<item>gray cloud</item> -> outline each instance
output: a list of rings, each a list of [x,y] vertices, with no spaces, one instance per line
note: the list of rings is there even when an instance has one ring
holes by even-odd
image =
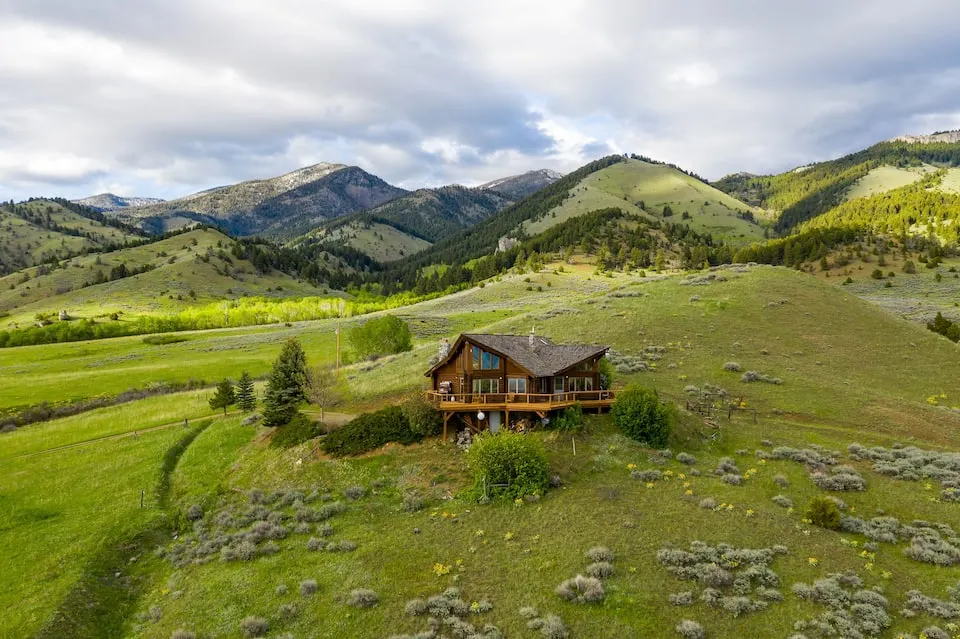
[[[531,168],[569,170],[610,150],[633,151],[674,162],[711,178],[736,170],[770,172],[852,151],[889,136],[960,125],[960,27],[950,0],[855,3],[815,1],[791,5],[758,1],[662,3],[603,0],[586,4],[496,0],[478,4],[427,0],[358,3],[299,0],[140,0],[133,9],[127,0],[0,0],[0,40],[11,54],[0,59],[0,199],[48,194],[76,196],[99,190],[171,197],[218,184],[276,174],[318,161],[354,163],[406,188],[452,182],[473,184]]]

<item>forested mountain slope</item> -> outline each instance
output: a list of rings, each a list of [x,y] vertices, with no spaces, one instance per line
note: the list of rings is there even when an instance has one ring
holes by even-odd
[[[142,239],[134,230],[106,218],[95,211],[63,200],[34,200],[23,203],[0,205],[0,275],[85,251],[98,250],[108,247],[114,247]]]

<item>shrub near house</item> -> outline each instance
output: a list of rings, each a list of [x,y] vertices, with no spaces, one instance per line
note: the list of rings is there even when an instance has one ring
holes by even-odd
[[[635,385],[631,385],[618,393],[611,410],[614,422],[625,435],[653,447],[661,447],[666,445],[671,429],[672,417],[670,409],[662,403],[654,390]]]
[[[396,442],[407,445],[423,440],[423,435],[411,430],[410,423],[400,407],[393,406],[375,412],[361,415],[328,435],[321,445],[325,453],[338,457],[361,454],[375,449],[387,443]]]

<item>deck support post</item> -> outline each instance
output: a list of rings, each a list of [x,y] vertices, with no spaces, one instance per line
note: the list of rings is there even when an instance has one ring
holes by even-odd
[[[447,428],[448,422],[453,413],[446,411],[444,412],[443,427],[443,441],[446,442],[447,440]]]

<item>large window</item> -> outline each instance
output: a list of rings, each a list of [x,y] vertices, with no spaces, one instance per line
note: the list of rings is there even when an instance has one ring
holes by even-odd
[[[500,368],[500,357],[485,351],[475,346],[472,348],[473,366],[473,370],[495,370]]]
[[[594,362],[589,360],[584,362],[583,362],[576,366],[575,370],[583,372],[592,372],[594,369]]]
[[[499,379],[473,379],[473,393],[478,394],[499,393]]]
[[[572,392],[589,391],[593,390],[593,377],[571,377],[569,380],[569,386],[568,390]]]
[[[527,393],[527,378],[508,378],[508,393],[518,393],[523,394]]]

